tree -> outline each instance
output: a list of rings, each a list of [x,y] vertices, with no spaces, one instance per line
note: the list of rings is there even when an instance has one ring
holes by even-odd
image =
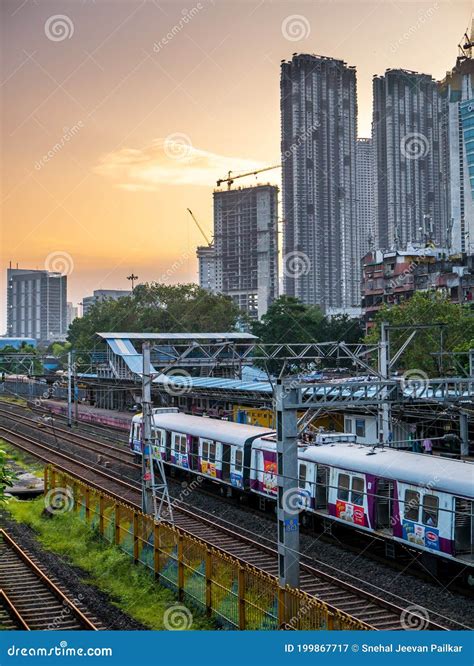
[[[233,331],[239,314],[238,308],[230,298],[221,294],[214,294],[194,284],[186,284],[170,286],[156,283],[138,285],[134,290],[132,295],[115,300],[109,299],[95,304],[84,317],[75,319],[71,324],[68,333],[68,340],[75,350],[90,350],[97,345],[96,332],[103,332],[222,332]]]
[[[334,317],[330,319],[326,317],[318,306],[309,306],[304,304],[297,298],[286,296],[282,296],[274,301],[260,321],[253,322],[252,331],[263,343],[305,343],[331,341],[360,342],[362,335],[362,330],[359,320],[352,320],[347,315]],[[282,362],[272,361],[266,367],[272,373],[278,372],[282,366]],[[333,364],[328,362],[324,364],[329,366]]]
[[[20,348],[8,345],[0,350],[0,373],[13,374],[42,374],[43,370],[43,365],[38,357],[38,350],[34,347],[23,343]],[[23,358],[27,356],[32,358]]]
[[[474,339],[474,311],[470,305],[460,305],[453,303],[440,293],[424,293],[418,292],[410,299],[399,305],[390,307],[384,306],[377,314],[374,327],[366,338],[367,342],[374,343],[380,341],[380,325],[384,320],[393,326],[428,326],[419,330],[399,361],[400,369],[417,369],[431,376],[442,375],[449,371],[457,374],[452,362],[444,353],[461,350]],[[392,356],[412,330],[394,330],[390,332],[390,352]]]

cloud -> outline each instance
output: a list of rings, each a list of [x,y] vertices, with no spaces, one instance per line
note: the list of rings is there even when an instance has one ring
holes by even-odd
[[[156,139],[149,145],[141,149],[133,148],[123,148],[100,157],[98,165],[94,168],[94,172],[115,181],[116,187],[129,191],[157,191],[160,185],[179,185],[214,186],[217,179],[226,176],[229,170],[235,173],[255,170],[269,165],[254,160],[224,156],[194,147],[189,137],[183,134],[174,134],[164,139]]]

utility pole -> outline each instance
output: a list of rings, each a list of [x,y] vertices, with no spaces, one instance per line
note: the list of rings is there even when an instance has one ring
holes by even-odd
[[[277,467],[278,501],[277,523],[278,527],[278,545],[279,579],[280,587],[284,588],[288,585],[294,588],[299,587],[299,569],[300,565],[299,540],[299,514],[301,510],[301,500],[298,488],[298,442],[297,411],[295,405],[297,401],[297,389],[285,386],[282,379],[278,379],[275,391],[276,405],[277,440]]]
[[[382,381],[388,381],[389,377],[389,372],[390,362],[389,355],[388,322],[381,322],[381,339],[379,345],[379,357],[378,368]],[[382,435],[382,442],[388,444],[390,440],[391,428],[391,409],[389,401],[387,399],[387,390],[385,387],[382,392],[382,403],[379,409],[379,439]]]
[[[152,378],[150,356],[150,342],[144,342],[142,347],[143,363],[142,386],[142,407],[143,415],[142,434],[142,513],[154,515],[155,520],[165,519],[172,522],[173,518],[171,502],[163,462],[160,457],[153,458],[153,450],[152,419],[153,415],[151,393]]]
[[[131,281],[132,289],[132,293],[134,289],[134,284],[135,282],[138,278],[139,277],[132,272],[131,275],[127,276],[127,280]]]
[[[76,362],[74,360],[72,364],[72,369],[74,384],[73,382],[74,408],[74,422],[77,427],[79,419],[78,409],[79,393]],[[71,353],[71,360],[74,356],[74,352]]]
[[[68,422],[68,427],[72,427],[72,353],[68,351],[68,368],[67,372],[68,384],[68,388],[67,392],[68,398],[68,417],[67,424]]]
[[[460,435],[460,453],[461,457],[467,457],[469,454],[469,435],[468,416],[467,412],[460,411],[459,415]]]

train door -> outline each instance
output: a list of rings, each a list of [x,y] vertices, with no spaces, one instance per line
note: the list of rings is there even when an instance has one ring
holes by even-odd
[[[171,448],[172,436],[171,431],[165,431],[165,458],[167,461],[171,461]]]
[[[317,464],[316,485],[316,508],[323,511],[327,511],[328,507],[328,500],[329,478],[329,468],[326,466]]]
[[[474,547],[473,543],[474,539],[474,502],[470,500],[461,498],[454,498],[454,513],[455,517],[454,534],[454,539],[455,555],[470,559],[474,558]]]
[[[226,482],[230,482],[230,473],[231,453],[231,449],[230,445],[222,443],[222,461],[221,476],[222,480]]]
[[[375,529],[391,533],[393,533],[393,523],[392,519],[393,511],[394,481],[382,478],[377,478],[375,481],[375,492],[374,496],[375,504]]]
[[[190,469],[195,470],[201,471],[199,469],[199,438],[192,435],[190,445]]]

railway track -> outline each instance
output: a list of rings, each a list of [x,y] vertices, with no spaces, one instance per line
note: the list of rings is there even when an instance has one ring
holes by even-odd
[[[97,630],[101,628],[80,609],[76,602],[68,597],[59,587],[13,539],[4,530],[0,528],[0,626],[4,629],[37,630]]]
[[[359,588],[356,584],[337,579],[338,570],[332,567],[330,574],[326,564],[323,570],[302,558],[300,588],[323,601],[332,609],[342,611],[377,630],[399,630],[405,628],[408,607],[413,608],[413,603],[397,598],[383,590],[376,588],[374,593]],[[246,535],[240,528],[226,526],[214,516],[210,519],[180,504],[173,507],[175,525],[209,545],[220,549],[248,564],[275,576],[278,572],[277,551],[272,541],[265,543],[250,533]],[[0,434],[7,442],[44,461],[53,464],[61,470],[69,473],[88,484],[137,509],[141,508],[141,491],[138,483],[122,479],[99,466],[91,466],[91,462],[82,460],[39,443],[30,437],[0,426]],[[439,615],[439,620],[426,620],[425,629],[442,630],[452,628],[453,621],[446,622]],[[461,630],[467,628],[455,622]]]

